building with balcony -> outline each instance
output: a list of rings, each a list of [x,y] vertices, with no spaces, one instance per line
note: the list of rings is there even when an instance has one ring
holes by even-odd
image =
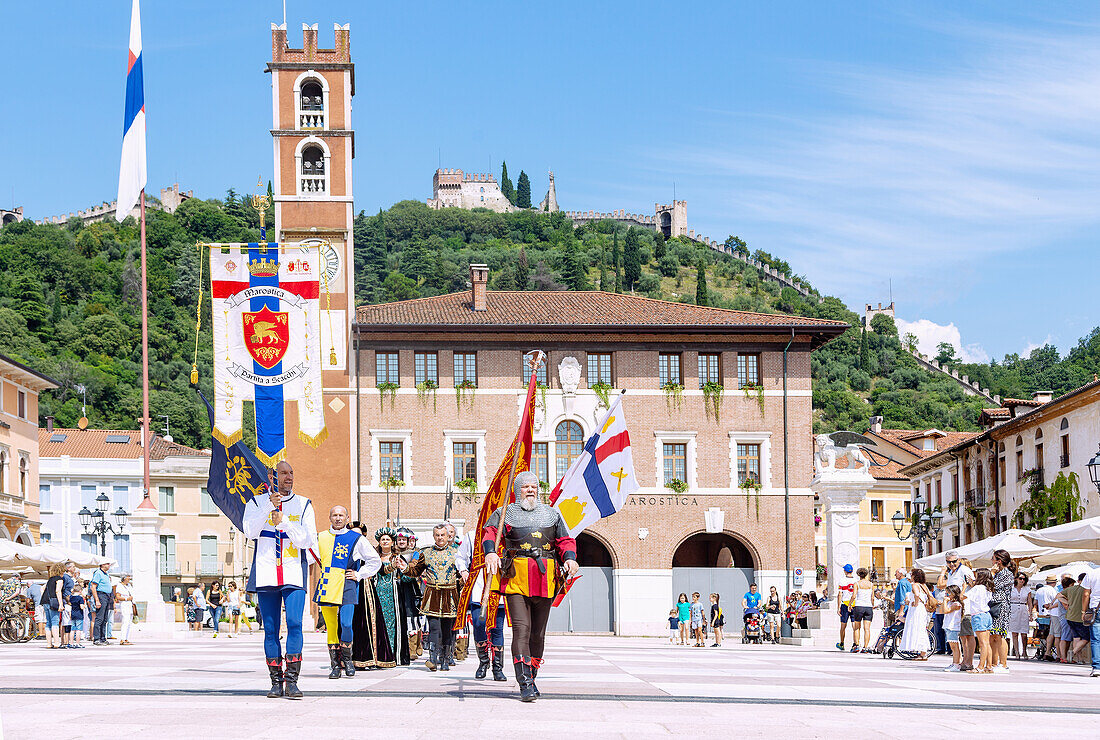
[[[40,531],[38,491],[39,479],[38,408],[39,392],[60,387],[56,381],[8,357],[0,355],[0,539],[14,540],[29,545],[38,543]]]
[[[140,431],[54,428],[40,429],[39,442],[42,456],[42,473],[39,488],[43,522],[41,539],[89,552],[100,552],[103,543],[106,555],[115,559],[114,573],[131,572],[129,537],[124,526],[121,532],[110,533],[105,543],[85,531],[78,516],[82,507],[94,511],[98,496],[107,495],[106,512],[121,508],[130,513],[143,501],[143,465]],[[175,443],[170,437],[155,435],[150,448],[150,495],[164,521],[159,554],[162,590],[167,598],[175,586],[216,579],[241,579],[247,569],[246,543],[216,506],[206,491],[210,460],[209,453]]]
[[[750,580],[784,587],[786,581],[784,495],[790,494],[791,569],[814,566],[813,492],[808,488],[812,474],[810,352],[848,328],[838,321],[724,310],[603,292],[487,292],[488,267],[471,265],[471,292],[359,307],[355,328],[360,519],[373,524],[396,518],[424,533],[447,513],[463,529],[475,523],[484,492],[515,433],[530,371],[525,369],[523,354],[537,348],[548,356],[536,379],[544,386],[537,395],[532,468],[547,487],[554,485],[581,451],[606,409],[601,396],[626,390],[623,404],[640,491],[629,497],[623,511],[592,526],[578,540],[583,577],[585,614],[576,608],[572,624],[551,622],[551,629],[657,634],[665,629],[669,605],[680,591],[717,591],[736,602]],[[569,610],[555,610],[552,620],[568,620]],[[386,485],[392,477],[404,485]]]

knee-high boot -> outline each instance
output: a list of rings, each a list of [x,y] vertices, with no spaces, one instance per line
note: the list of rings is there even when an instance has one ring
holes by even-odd
[[[352,644],[348,643],[341,643],[340,648],[345,676],[350,677],[354,677],[356,671],[352,654]]]
[[[271,688],[267,694],[267,698],[279,698],[284,696],[283,683],[283,661],[281,657],[266,660],[271,681]]]
[[[531,684],[536,698],[540,697],[541,695],[534,680],[537,678],[538,671],[543,662],[543,658],[531,657]]]
[[[475,646],[477,655],[479,660],[479,665],[475,673],[475,679],[484,679],[488,671],[490,665],[489,648],[489,641],[477,642]]]
[[[521,701],[526,702],[533,702],[537,697],[534,690],[531,674],[531,658],[528,656],[513,656],[515,673],[520,692]]]
[[[491,653],[491,663],[494,681],[503,682],[507,680],[506,675],[503,670],[504,660],[504,650],[503,646],[496,646],[490,644],[489,649]]]
[[[330,658],[330,669],[329,679],[339,679],[341,675],[341,669],[340,648],[339,644],[328,644],[328,650]]]
[[[302,655],[298,654],[286,656],[285,682],[285,694],[286,698],[297,699],[303,696],[297,685],[297,681],[300,674]]]

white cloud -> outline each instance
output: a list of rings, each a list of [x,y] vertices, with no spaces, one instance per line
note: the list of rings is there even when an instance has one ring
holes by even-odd
[[[963,345],[958,327],[952,323],[943,326],[925,318],[910,322],[896,317],[895,321],[901,338],[908,333],[914,334],[918,340],[918,350],[932,359],[938,354],[937,346],[946,341],[955,348],[957,356],[965,363],[986,363],[991,358],[981,345],[977,343]]]

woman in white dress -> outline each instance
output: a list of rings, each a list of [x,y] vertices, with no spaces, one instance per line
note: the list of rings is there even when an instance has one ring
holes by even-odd
[[[133,645],[129,638],[134,618],[134,602],[130,575],[123,575],[119,584],[115,588],[115,598],[121,619],[121,636],[120,645]]]
[[[922,569],[914,568],[911,575],[912,591],[905,597],[908,608],[905,618],[905,625],[898,646],[899,650],[905,652],[917,652],[919,660],[926,660],[931,647],[928,635],[928,603],[931,596],[926,584],[926,578]]]
[[[1035,603],[1032,593],[1028,587],[1028,577],[1020,572],[1016,577],[1009,595],[1010,605],[1009,631],[1012,637],[1012,652],[1019,659],[1027,660],[1027,641],[1030,625],[1031,615],[1035,607]]]

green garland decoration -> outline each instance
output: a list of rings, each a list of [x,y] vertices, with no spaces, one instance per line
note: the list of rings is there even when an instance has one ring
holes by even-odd
[[[398,384],[386,381],[378,384],[377,388],[380,392],[380,410],[384,410],[384,402],[386,397],[389,396],[391,411],[393,411],[395,402],[396,394],[398,388]]]
[[[1061,471],[1050,486],[1044,487],[1039,484],[1039,470],[1032,470],[1024,474],[1031,479],[1028,489],[1030,497],[1018,506],[1011,522],[1015,528],[1030,530],[1077,520],[1084,516],[1084,508],[1081,499],[1078,474],[1072,472],[1067,475]]]
[[[703,385],[702,389],[704,400],[705,415],[710,418],[713,412],[713,417],[716,422],[720,421],[720,410],[724,389],[723,384],[715,382],[708,382]]]
[[[426,407],[429,393],[431,397],[433,406],[433,412],[437,412],[437,397],[438,383],[433,380],[426,380],[419,383],[415,386],[419,400],[422,406]]]
[[[665,487],[677,494],[683,494],[688,489],[688,485],[685,481],[674,478],[665,483]]]
[[[455,482],[454,486],[460,490],[464,491],[467,495],[472,495],[477,493],[477,481],[473,478],[468,478]]]
[[[763,384],[759,383],[750,383],[742,386],[742,390],[746,398],[755,398],[762,418],[765,412],[764,389]]]
[[[674,409],[678,411],[682,406],[682,397],[684,386],[678,383],[668,382],[660,388],[665,392],[666,398],[666,406],[670,415]]]
[[[456,408],[459,412],[465,399],[468,410],[472,405],[476,385],[473,381],[466,379],[455,385],[456,399]]]

